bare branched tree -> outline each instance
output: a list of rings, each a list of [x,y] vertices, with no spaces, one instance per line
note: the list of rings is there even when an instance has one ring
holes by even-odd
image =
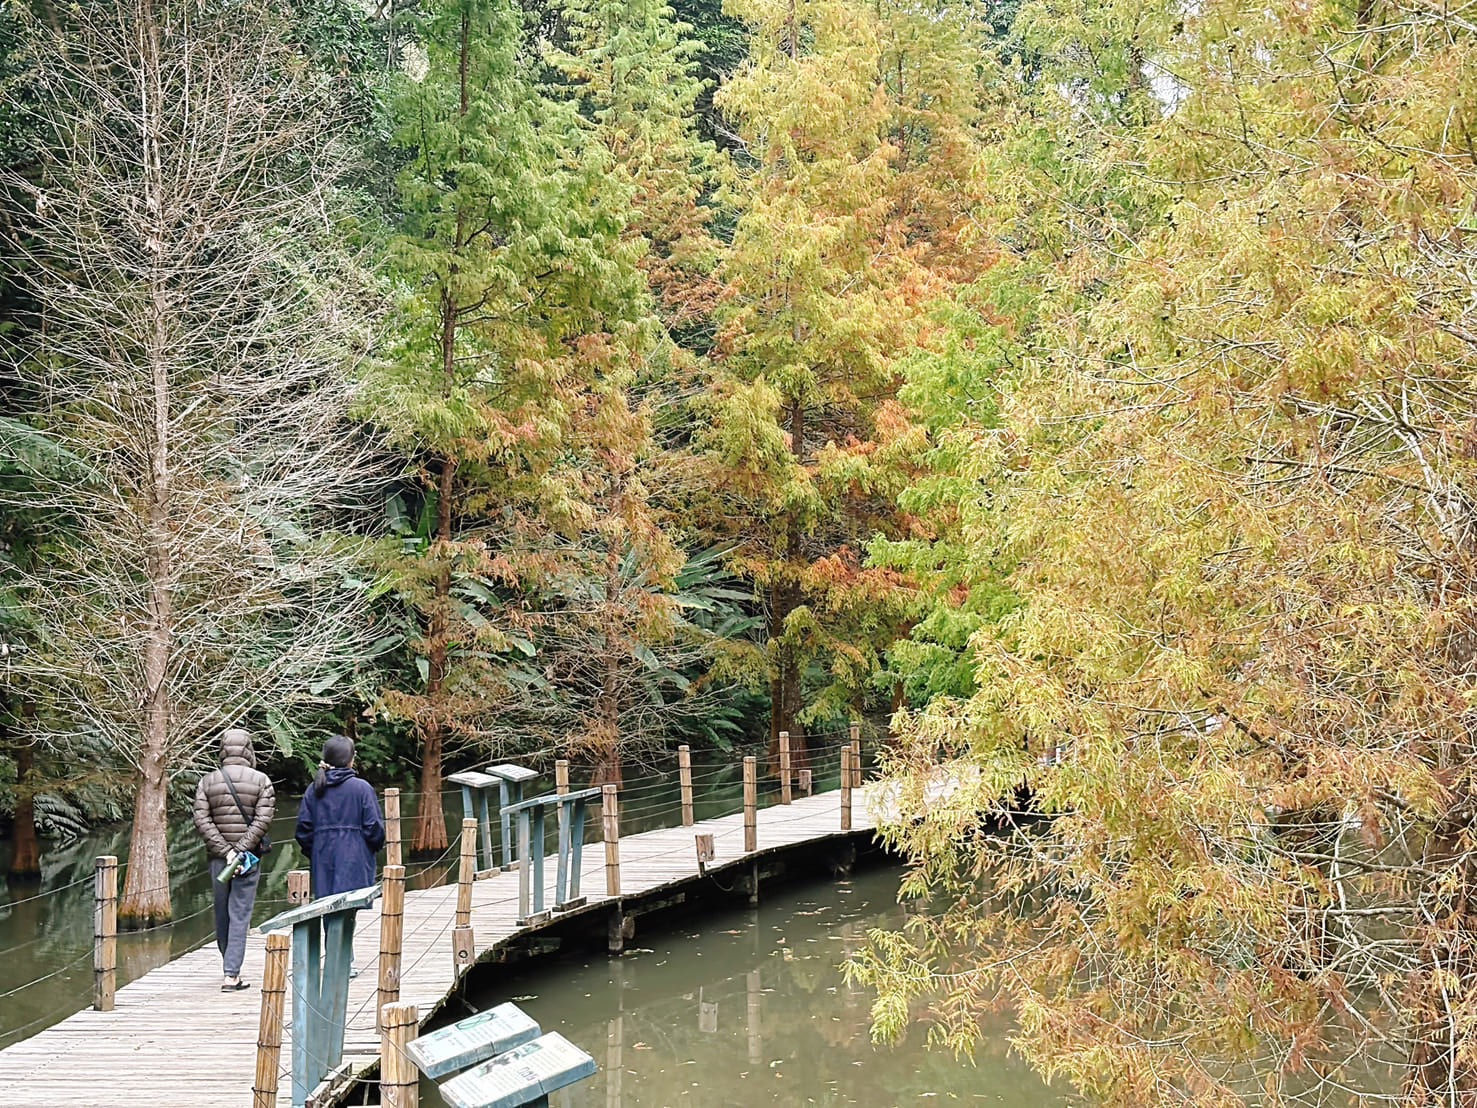
[[[291,704],[353,660],[367,629],[350,568],[358,552],[332,529],[363,488],[367,452],[347,422],[353,354],[364,345],[362,290],[335,216],[349,152],[333,119],[328,84],[294,45],[291,24],[271,2],[214,3],[209,0],[111,0],[68,10],[64,27],[32,21],[25,27],[47,141],[37,177],[7,183],[25,201],[19,238],[6,246],[40,308],[16,371],[37,391],[39,428],[77,461],[65,474],[37,473],[41,495],[71,522],[61,557],[30,583],[42,641],[24,662],[42,705],[39,740],[62,751],[105,748],[136,772],[135,820],[121,916],[136,926],[171,918],[165,845],[169,778],[196,765],[220,728],[254,706]]]

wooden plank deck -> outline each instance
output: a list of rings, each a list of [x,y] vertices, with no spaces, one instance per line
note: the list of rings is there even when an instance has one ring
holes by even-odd
[[[11,1108],[114,1105],[242,1108],[251,1102],[260,1006],[259,987],[234,994],[219,992],[220,958],[212,943],[160,967],[117,991],[115,1011],[104,1013],[86,1010],[0,1052],[0,1102]],[[633,898],[698,880],[694,834],[712,833],[717,855],[708,872],[717,875],[776,849],[868,830],[875,824],[867,785],[853,791],[852,833],[840,831],[840,792],[834,791],[759,810],[757,854],[744,855],[742,813],[623,837],[620,841],[622,898]],[[406,892],[400,1001],[417,1004],[424,1021],[455,986],[452,945],[456,886]],[[375,1022],[379,912],[372,910],[360,914],[354,943],[360,974],[350,984],[345,1056],[359,1073],[378,1058]],[[518,873],[507,871],[474,883],[472,924],[480,956],[487,956],[510,940],[541,929],[517,927]],[[583,851],[581,889],[589,903],[554,920],[606,909],[604,851],[598,842]],[[263,973],[264,938],[255,932],[249,939],[242,977],[258,987]],[[291,1057],[290,1024],[283,1041],[280,1104],[289,1104],[290,1079],[284,1073]],[[554,860],[545,862],[546,887],[553,889]]]

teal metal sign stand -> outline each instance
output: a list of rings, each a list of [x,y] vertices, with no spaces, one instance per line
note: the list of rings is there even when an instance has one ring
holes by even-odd
[[[489,792],[495,786],[499,786],[502,792],[506,793],[506,785],[499,778],[477,771],[465,771],[449,775],[447,780],[461,786],[465,819],[475,819],[479,826],[480,855],[475,867],[478,872],[498,869],[492,843],[492,826],[489,809]],[[504,835],[504,847],[506,851],[506,829]]]
[[[595,788],[564,794],[548,794],[515,803],[503,809],[504,818],[516,817],[518,850],[524,861],[520,868],[518,925],[523,926],[547,918],[544,908],[543,844],[546,815],[549,809],[556,809],[558,822],[558,844],[554,911],[568,911],[585,903],[579,892],[584,831],[589,801],[601,795],[601,789]]]
[[[379,895],[379,885],[338,894],[287,911],[264,922],[259,929],[262,933],[292,928],[292,1105],[303,1108],[311,1092],[341,1063],[347,1014],[348,986],[356,912],[371,905]]]
[[[512,869],[515,863],[513,852],[514,841],[511,832],[510,808],[522,802],[524,785],[538,777],[537,771],[512,764],[501,764],[488,767],[486,773],[498,781],[500,790],[500,811],[503,857],[503,869]]]

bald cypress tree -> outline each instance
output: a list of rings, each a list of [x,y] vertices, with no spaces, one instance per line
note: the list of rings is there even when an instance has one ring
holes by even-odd
[[[720,472],[712,515],[734,522],[735,563],[762,593],[768,613],[772,743],[786,729],[804,762],[806,718],[853,716],[866,697],[883,648],[905,622],[908,597],[898,574],[866,565],[866,545],[874,533],[894,534],[900,525],[893,498],[903,477],[888,458],[910,427],[896,403],[895,355],[916,337],[924,305],[976,263],[960,246],[975,198],[968,168],[981,134],[977,74],[984,27],[962,9],[941,20],[900,6],[825,2],[731,5],[752,29],[750,59],[717,98],[745,146],[734,156],[724,198],[739,212],[733,242],[721,269],[725,285],[718,353],[722,369],[705,443]],[[804,687],[810,666],[820,674],[810,694]]]
[[[393,268],[402,289],[392,358],[374,375],[372,411],[414,462],[431,522],[424,541],[391,569],[417,625],[418,680],[392,683],[383,697],[389,712],[412,726],[420,741],[422,789],[427,797],[438,795],[447,744],[479,742],[506,686],[506,663],[533,650],[499,591],[531,587],[548,566],[531,539],[580,515],[580,499],[569,471],[561,466],[571,428],[586,408],[608,319],[628,315],[636,286],[631,247],[622,243],[625,193],[607,179],[608,158],[590,142],[571,103],[540,85],[541,62],[520,8],[503,0],[449,0],[430,6],[412,22],[393,96],[397,143],[408,159],[399,177],[400,229],[392,244]],[[448,840],[439,805],[423,804],[413,844],[417,851],[440,851]]]

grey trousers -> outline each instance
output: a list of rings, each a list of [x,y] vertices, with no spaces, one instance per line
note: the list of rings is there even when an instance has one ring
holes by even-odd
[[[256,866],[246,874],[223,884],[216,879],[226,864],[224,859],[212,857],[209,861],[209,869],[214,897],[214,915],[217,945],[222,955],[224,976],[233,978],[239,976],[244,956],[247,936],[262,866]]]

